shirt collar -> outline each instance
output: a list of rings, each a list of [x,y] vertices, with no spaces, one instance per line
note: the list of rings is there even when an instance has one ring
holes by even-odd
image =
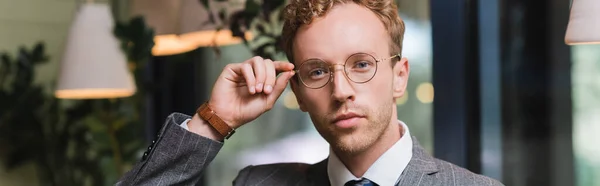
[[[412,156],[412,148],[413,146],[411,136],[408,127],[402,121],[398,121],[404,130],[405,131],[401,138],[389,149],[377,159],[365,173],[363,177],[368,179],[380,185],[395,185],[398,179],[408,164]],[[351,180],[357,180],[362,179],[355,177],[339,159],[331,149],[330,152],[327,170],[331,186],[342,186],[347,182]]]

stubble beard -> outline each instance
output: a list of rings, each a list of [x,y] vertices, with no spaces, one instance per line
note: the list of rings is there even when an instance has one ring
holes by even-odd
[[[364,152],[378,142],[390,124],[392,112],[391,104],[387,104],[370,111],[364,108],[360,108],[360,111],[364,111],[361,113],[367,113],[367,125],[360,125],[351,132],[336,131],[337,129],[332,125],[328,123],[326,119],[322,119],[321,126],[317,130],[330,145],[333,150],[340,153],[349,154],[347,155],[358,154]]]

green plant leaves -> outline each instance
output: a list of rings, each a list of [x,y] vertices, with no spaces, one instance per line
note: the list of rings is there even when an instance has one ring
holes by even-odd
[[[151,52],[154,45],[154,30],[146,25],[145,20],[142,16],[138,16],[131,19],[128,23],[124,23],[120,22],[116,23],[115,27],[113,31],[114,35],[121,41],[121,47],[128,57],[128,61],[137,63],[141,63],[146,61],[152,56]]]
[[[12,57],[6,53],[0,53],[0,123],[0,147],[4,163],[8,170],[18,167],[27,163],[34,163],[37,167],[41,185],[77,185],[113,183],[119,175],[115,173],[110,175],[101,169],[100,159],[112,159],[113,154],[107,133],[109,127],[116,131],[118,142],[128,146],[120,148],[124,154],[122,159],[127,166],[138,161],[139,157],[135,154],[143,149],[142,124],[140,120],[141,103],[142,99],[135,97],[127,101],[93,100],[84,100],[70,101],[57,99],[52,94],[45,91],[47,85],[42,85],[33,83],[36,67],[47,62],[48,58],[43,43],[39,43],[30,48],[22,47],[17,52],[16,57]],[[144,39],[131,48],[126,48],[132,52],[146,51],[145,55],[136,53],[127,56],[136,59],[147,59],[150,55],[153,32],[142,23],[132,21],[132,25],[138,25],[124,28],[119,33],[123,35],[130,42]],[[110,118],[106,119],[101,117],[106,110],[111,111]],[[140,31],[147,34],[137,34],[129,29]]]
[[[247,13],[248,13],[249,18],[253,18],[257,16],[258,15],[261,8],[261,4],[260,6],[255,0],[247,0],[245,4],[245,9],[243,10]]]

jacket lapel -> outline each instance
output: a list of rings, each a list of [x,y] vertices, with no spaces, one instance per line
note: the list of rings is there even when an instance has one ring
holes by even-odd
[[[403,172],[400,177],[397,185],[419,185],[439,171],[439,169],[436,163],[434,158],[426,152],[424,148],[420,145],[415,137],[412,137],[413,145],[413,155],[407,166]]]

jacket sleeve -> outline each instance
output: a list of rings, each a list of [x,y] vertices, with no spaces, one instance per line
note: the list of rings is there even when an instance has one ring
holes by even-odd
[[[119,186],[124,185],[195,185],[202,176],[205,169],[214,158],[223,145],[223,143],[209,139],[191,132],[179,126],[182,122],[191,117],[186,115],[178,113],[172,113],[167,119],[156,138],[148,148],[141,161],[136,164],[132,169],[123,175],[115,185]]]

